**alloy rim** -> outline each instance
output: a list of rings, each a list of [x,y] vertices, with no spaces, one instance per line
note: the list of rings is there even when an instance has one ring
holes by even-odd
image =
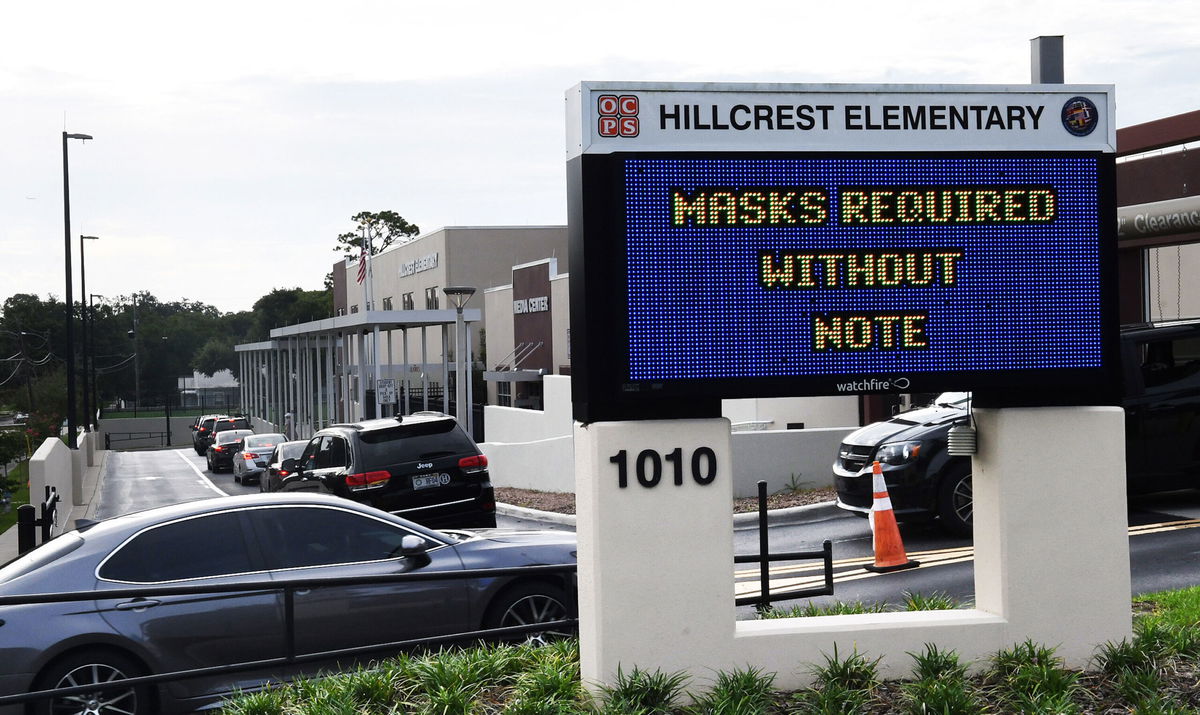
[[[952,495],[952,502],[955,513],[960,520],[965,524],[971,524],[973,519],[973,495],[972,484],[970,474],[959,481],[955,486]]]
[[[568,617],[567,610],[560,601],[547,595],[536,594],[524,597],[513,603],[504,614],[499,625],[503,627],[511,627],[563,620]],[[551,630],[525,634],[525,642],[536,645],[545,645],[552,641],[567,637],[569,633],[564,630]]]
[[[122,689],[83,693],[57,698],[53,701],[51,711],[56,714],[89,715],[133,715],[138,711],[137,694],[134,687]],[[54,688],[62,688],[102,684],[126,678],[124,673],[110,665],[98,663],[79,666],[68,673],[56,684]]]

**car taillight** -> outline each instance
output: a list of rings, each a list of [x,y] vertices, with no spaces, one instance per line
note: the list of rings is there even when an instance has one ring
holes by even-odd
[[[224,452],[226,448],[225,447],[220,445],[217,445],[213,447],[214,451],[223,453]]]
[[[388,471],[370,471],[372,472],[350,474],[345,477],[345,484],[352,489],[362,489],[380,486],[391,478]]]
[[[204,427],[200,427],[198,431],[202,433],[209,431],[208,430],[208,429]]]
[[[279,471],[278,469],[278,475],[282,477],[288,476],[290,473],[289,471],[284,469],[280,469]]]
[[[476,456],[460,458],[458,465],[461,470],[467,474],[476,473],[482,471],[487,467],[488,461],[486,455],[478,455]]]
[[[254,453],[248,452],[244,452],[243,455],[246,460],[250,460],[257,459],[258,455]]]

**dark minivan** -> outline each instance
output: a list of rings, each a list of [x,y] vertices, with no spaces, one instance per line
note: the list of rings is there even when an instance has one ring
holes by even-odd
[[[1199,487],[1200,460],[1200,318],[1123,326],[1121,333],[1122,386],[1126,423],[1126,474],[1130,494]],[[896,517],[901,521],[937,518],[949,533],[970,535],[973,509],[970,457],[948,455],[946,447],[949,428],[969,421],[968,393],[946,393],[926,407],[900,414],[890,420],[863,427],[845,437],[833,468],[839,507],[865,516],[873,503],[871,471],[874,460],[880,462]]]
[[[485,456],[454,418],[438,412],[420,412],[399,417],[375,419],[351,424],[333,425],[317,432],[294,464],[295,470],[280,483],[280,491],[319,489],[362,502],[430,527],[443,528],[495,528],[495,499]]]

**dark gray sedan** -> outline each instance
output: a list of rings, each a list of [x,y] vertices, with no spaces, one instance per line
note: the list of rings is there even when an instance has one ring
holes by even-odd
[[[448,580],[421,580],[376,584],[298,585],[289,604],[282,589],[259,588],[253,591],[104,597],[105,590],[299,581],[325,577],[346,578],[537,565],[574,565],[575,534],[559,532],[435,531],[356,502],[319,494],[258,494],[196,501],[148,510],[95,523],[67,533],[0,568],[0,598],[71,592],[95,592],[83,601],[0,606],[0,695],[95,684],[125,677],[260,661],[273,661],[250,672],[218,673],[161,684],[58,697],[49,712],[136,714],[187,711],[208,705],[237,689],[249,689],[332,665],[331,656],[300,664],[280,659],[503,626],[560,620],[575,614],[571,572]],[[289,605],[295,624],[290,639],[285,624]]]

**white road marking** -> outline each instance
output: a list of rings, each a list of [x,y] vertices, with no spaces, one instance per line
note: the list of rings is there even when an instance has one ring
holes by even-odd
[[[202,471],[185,456],[187,450],[175,450],[175,452],[180,458],[186,464],[200,477],[199,482],[223,496],[229,496],[229,494],[220,489],[212,482],[208,478]]]

